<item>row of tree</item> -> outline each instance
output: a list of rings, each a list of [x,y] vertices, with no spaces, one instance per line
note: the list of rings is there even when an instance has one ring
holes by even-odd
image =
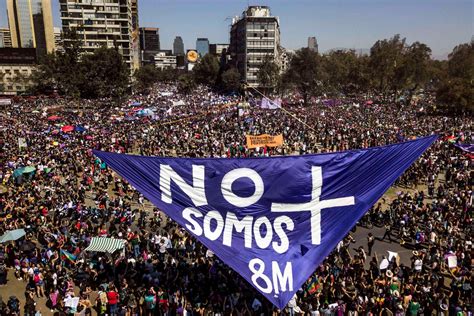
[[[50,93],[55,92],[61,95],[79,98],[95,98],[112,97],[117,98],[126,94],[130,89],[130,72],[128,67],[117,48],[112,48],[100,47],[91,54],[82,54],[82,42],[78,37],[77,33],[72,31],[65,35],[70,40],[64,42],[64,50],[54,52],[43,57],[30,78],[26,79],[32,82],[32,93]]]
[[[474,43],[458,45],[449,56],[448,61],[439,61],[431,59],[431,49],[425,44],[418,42],[407,44],[405,39],[396,34],[393,38],[376,41],[370,50],[370,55],[358,55],[354,50],[335,50],[323,55],[305,48],[299,50],[291,57],[288,68],[283,71],[269,55],[265,57],[258,73],[258,80],[264,93],[275,92],[281,94],[288,92],[298,91],[306,103],[314,96],[325,95],[331,97],[368,93],[395,99],[402,93],[411,98],[418,89],[426,89],[436,91],[439,103],[471,109],[474,103],[473,93],[474,63]],[[46,55],[29,80],[33,82],[33,92],[44,93],[55,91],[62,95],[87,98],[119,97],[131,91],[147,91],[155,82],[177,82],[179,90],[189,94],[198,84],[204,84],[221,91],[243,91],[241,77],[237,69],[209,54],[200,59],[190,74],[171,69],[160,70],[151,65],[144,66],[135,72],[131,82],[129,69],[116,48],[99,48],[92,54],[82,54],[81,49],[82,44],[75,33],[66,34],[71,40],[65,42],[64,51]]]
[[[168,82],[177,80],[179,90],[185,93],[190,93],[199,84],[207,85],[217,90],[230,92],[239,90],[241,86],[240,74],[236,69],[227,65],[220,64],[218,58],[211,54],[207,54],[196,64],[191,73],[180,73],[176,70],[168,69],[161,70],[156,68],[152,65],[146,65],[137,70],[134,75],[135,83],[135,88],[139,91],[145,91],[158,82]]]
[[[466,109],[473,110],[474,44],[464,44],[457,46],[445,62],[431,59],[431,49],[425,44],[418,42],[407,44],[406,40],[397,35],[391,38],[377,41],[370,50],[370,55],[359,55],[353,50],[335,50],[323,55],[305,48],[296,51],[290,61],[288,68],[283,72],[270,55],[265,57],[258,73],[258,80],[264,93],[275,92],[281,94],[291,91],[298,91],[307,104],[312,96],[338,97],[342,95],[357,95],[362,93],[382,96],[387,99],[398,100],[400,94],[404,94],[405,99],[411,100],[416,91],[423,89],[431,92],[435,91],[440,105],[444,104],[461,110]],[[191,91],[196,83],[206,84],[220,90],[236,91],[242,88],[238,71],[234,68],[218,62],[217,58],[211,55],[207,55],[194,66],[192,75],[183,76],[179,81],[179,86],[185,91]]]
[[[448,61],[439,61],[431,59],[431,50],[427,45],[417,42],[409,45],[398,34],[394,38],[377,41],[371,48],[370,55],[358,55],[352,50],[345,50],[333,51],[325,55],[320,55],[306,48],[300,50],[295,53],[286,72],[277,72],[273,60],[266,59],[260,70],[259,77],[262,86],[279,91],[290,89],[296,89],[303,97],[306,103],[313,96],[320,96],[324,94],[331,97],[354,94],[367,93],[381,95],[386,98],[398,99],[401,92],[410,100],[415,92],[420,89],[436,92],[439,103],[463,109],[473,110],[474,43],[458,45],[449,56]]]

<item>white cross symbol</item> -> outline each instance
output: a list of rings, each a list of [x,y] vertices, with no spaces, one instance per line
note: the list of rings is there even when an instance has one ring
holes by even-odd
[[[302,203],[295,203],[291,204],[287,203],[272,203],[271,210],[273,212],[294,212],[311,211],[311,232],[312,244],[317,245],[321,244],[321,209],[346,206],[355,205],[355,200],[353,196],[331,199],[320,201],[323,182],[322,172],[322,168],[318,166],[312,166],[312,198],[310,202]]]

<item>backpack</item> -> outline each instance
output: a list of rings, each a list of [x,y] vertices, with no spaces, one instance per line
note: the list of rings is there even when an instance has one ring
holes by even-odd
[[[40,282],[40,278],[38,274],[35,274],[33,279],[35,284],[38,284]]]

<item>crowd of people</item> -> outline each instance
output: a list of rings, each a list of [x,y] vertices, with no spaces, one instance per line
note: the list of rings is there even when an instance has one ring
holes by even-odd
[[[239,115],[241,97],[217,95],[201,85],[193,94],[181,95],[173,84],[159,84],[147,95],[135,95],[125,102],[106,100],[20,100],[2,109],[0,124],[0,182],[0,235],[10,230],[24,228],[26,237],[0,245],[0,283],[8,285],[15,278],[25,284],[25,303],[22,307],[15,298],[3,298],[0,307],[4,312],[35,316],[39,297],[46,297],[48,309],[55,315],[251,315],[433,315],[472,315],[471,231],[472,223],[472,156],[458,149],[453,143],[473,143],[472,117],[451,117],[431,112],[435,102],[428,92],[417,104],[394,103],[380,99],[367,106],[362,97],[356,105],[285,105],[286,111],[262,109],[254,105]],[[380,221],[386,228],[384,239],[399,243],[412,250],[411,265],[403,265],[395,258],[378,257],[371,250],[375,236],[368,236],[367,245],[354,253],[350,249],[354,237],[348,235],[317,269],[284,310],[279,311],[245,281],[175,223],[151,205],[125,181],[92,154],[92,149],[146,155],[190,157],[251,157],[329,152],[380,146],[431,134],[438,133],[441,137],[397,182],[403,189],[395,199],[377,204],[360,223]],[[111,254],[84,251],[93,237],[110,237],[126,240],[125,249]],[[283,134],[285,144],[281,147],[248,149],[245,142],[245,134]],[[317,291],[308,291],[308,285],[317,283]],[[448,258],[454,256],[457,260],[453,266]]]

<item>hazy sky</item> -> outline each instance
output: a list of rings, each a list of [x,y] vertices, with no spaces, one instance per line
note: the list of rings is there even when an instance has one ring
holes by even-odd
[[[446,55],[458,44],[470,41],[473,34],[474,1],[470,0],[266,0],[139,0],[139,26],[159,27],[162,49],[171,49],[173,40],[176,35],[182,36],[186,48],[195,48],[196,37],[208,37],[211,43],[229,43],[229,27],[232,16],[240,15],[247,5],[267,5],[271,7],[272,14],[280,17],[281,41],[284,48],[297,49],[307,45],[307,36],[316,36],[321,52],[335,47],[357,48],[370,48],[376,40],[390,37],[399,32],[408,42],[419,41],[424,42],[432,48],[433,56],[438,58]],[[6,0],[0,0],[0,25],[7,26],[6,11]],[[59,8],[58,0],[52,0],[54,24],[60,27]]]

